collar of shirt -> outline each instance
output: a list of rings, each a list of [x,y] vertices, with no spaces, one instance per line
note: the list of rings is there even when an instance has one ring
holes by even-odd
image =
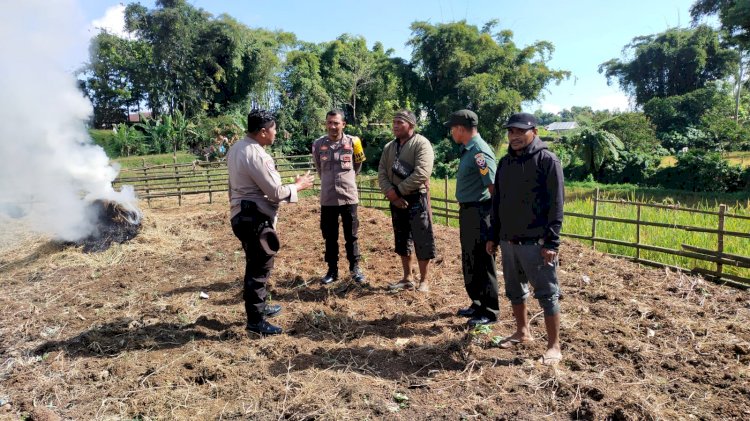
[[[467,144],[461,146],[462,152],[471,150],[477,147],[476,142],[476,140],[480,138],[479,135],[476,135],[471,138]]]
[[[342,133],[342,137],[341,138],[336,140],[332,140],[326,135],[325,139],[328,144],[336,149],[342,142],[346,137],[347,135],[344,133]]]
[[[260,145],[258,141],[251,137],[252,136],[247,135],[245,138],[246,142],[247,140],[251,145],[254,144]]]

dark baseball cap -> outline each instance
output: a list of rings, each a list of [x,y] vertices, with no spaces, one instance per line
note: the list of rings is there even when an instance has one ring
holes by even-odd
[[[463,126],[476,127],[478,124],[478,118],[477,114],[470,110],[464,109],[455,112],[451,114],[448,121],[444,123],[444,127],[449,128],[455,126]]]
[[[539,124],[536,118],[533,114],[525,113],[516,113],[511,115],[507,122],[504,126],[505,128],[516,127],[514,128],[528,129],[536,127]]]

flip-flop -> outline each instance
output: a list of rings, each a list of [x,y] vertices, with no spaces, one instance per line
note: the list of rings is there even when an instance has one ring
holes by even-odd
[[[414,289],[415,287],[414,282],[402,280],[394,284],[388,285],[388,289],[392,291],[395,291],[403,289]]]
[[[539,358],[538,362],[544,365],[549,366],[556,366],[562,360],[562,356],[556,357],[558,356],[552,357],[547,357],[543,356]]]
[[[503,349],[510,349],[523,342],[520,341],[520,340],[509,337],[507,337],[502,339],[498,342],[497,347]]]

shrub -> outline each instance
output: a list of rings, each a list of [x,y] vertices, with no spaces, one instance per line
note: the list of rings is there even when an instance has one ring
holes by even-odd
[[[440,142],[433,144],[435,160],[434,161],[433,177],[442,178],[449,177],[454,177],[458,170],[458,166],[460,157],[460,146],[453,141],[447,138],[443,138]]]
[[[661,161],[661,156],[641,152],[623,151],[620,154],[620,159],[616,161],[606,161],[600,181],[605,183],[614,184],[620,184],[624,183],[635,184],[642,184],[654,175]]]
[[[658,170],[650,182],[661,187],[694,191],[733,192],[743,190],[743,170],[738,166],[734,166],[721,158],[720,154],[715,152],[705,154],[701,152],[692,151],[677,156],[677,164],[673,167],[669,167]]]

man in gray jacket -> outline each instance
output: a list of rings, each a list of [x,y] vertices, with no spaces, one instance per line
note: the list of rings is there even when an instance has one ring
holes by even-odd
[[[428,139],[415,133],[416,117],[411,111],[403,110],[395,114],[393,121],[393,133],[397,138],[385,145],[379,164],[378,175],[380,189],[389,201],[395,240],[395,252],[402,257],[403,278],[389,287],[393,289],[411,289],[415,287],[411,274],[412,250],[417,257],[420,274],[419,292],[429,292],[428,273],[428,265],[430,260],[435,258],[436,253],[429,199],[428,186],[434,163],[434,154],[432,146]]]
[[[535,296],[543,310],[548,342],[546,351],[539,361],[552,366],[561,360],[559,333],[560,322],[559,285],[557,276],[559,239],[563,218],[563,208],[564,192],[562,166],[558,158],[537,135],[537,120],[533,115],[526,113],[516,113],[511,116],[507,123],[509,145],[508,154],[499,161],[495,178],[492,218],[493,236],[486,244],[487,252],[494,255],[498,243],[501,250],[506,295],[510,299],[516,323],[516,332],[501,341],[500,348],[507,348],[519,343],[533,340],[529,327],[526,300],[530,294],[529,283],[533,288]]]

